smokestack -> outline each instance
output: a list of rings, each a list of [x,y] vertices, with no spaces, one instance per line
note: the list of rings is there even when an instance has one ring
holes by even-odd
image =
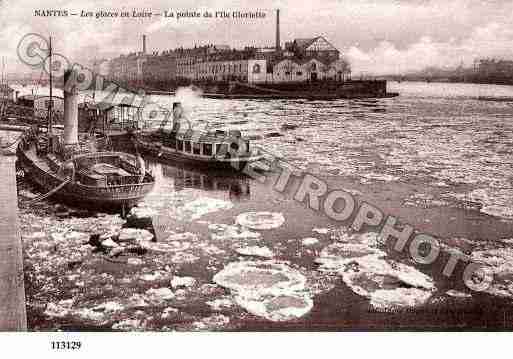
[[[78,144],[78,93],[77,86],[66,86],[66,84],[72,84],[76,82],[77,76],[76,72],[71,70],[66,70],[64,74],[64,122],[64,145],[74,145]]]
[[[280,42],[280,21],[279,14],[280,16],[280,11],[278,8],[276,11],[276,46],[275,44],[276,50],[280,50],[281,49]]]
[[[143,35],[142,38],[143,42],[143,46],[142,50],[143,54],[146,54],[146,35]]]

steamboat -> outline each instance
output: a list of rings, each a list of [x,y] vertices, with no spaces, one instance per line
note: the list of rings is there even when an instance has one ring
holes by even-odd
[[[183,130],[183,111],[180,103],[176,101],[173,105],[173,127],[170,131],[161,127],[156,130],[147,131],[143,130],[133,134],[137,148],[156,156],[162,159],[197,165],[203,167],[240,171],[244,170],[247,165],[265,159],[263,154],[259,149],[250,147],[250,141],[242,137],[241,132],[237,130],[227,131],[201,131],[190,128]]]
[[[18,163],[27,178],[41,189],[45,193],[35,200],[40,200],[51,196],[76,206],[84,206],[102,209],[120,209],[124,211],[134,205],[153,189],[155,181],[141,157],[121,152],[105,151],[109,139],[94,133],[78,133],[78,95],[76,87],[64,91],[64,127],[62,131],[56,129],[52,124],[52,78],[50,70],[50,99],[48,109],[48,126],[46,130],[34,125],[21,136],[17,149]],[[68,69],[63,77],[66,84],[76,74]]]

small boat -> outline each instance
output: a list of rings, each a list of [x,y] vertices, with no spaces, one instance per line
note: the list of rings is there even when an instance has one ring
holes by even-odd
[[[41,148],[42,142],[46,142],[46,137],[36,133],[28,131],[21,140],[17,150],[18,162],[25,175],[45,193],[38,201],[52,196],[75,206],[85,206],[89,208],[108,209],[128,209],[136,204],[147,194],[151,191],[154,185],[154,180],[152,176],[135,156],[126,153],[116,152],[92,152],[76,153],[65,159],[56,152],[50,153]]]
[[[90,208],[111,210],[121,209],[125,211],[134,205],[153,189],[155,183],[153,175],[146,169],[144,161],[141,157],[121,152],[106,151],[104,147],[108,142],[103,135],[92,132],[79,134],[78,114],[79,112],[77,90],[64,91],[64,128],[60,132],[53,123],[52,112],[53,99],[50,85],[50,100],[48,104],[48,128],[43,130],[37,125],[33,126],[22,135],[17,148],[18,163],[27,178],[42,190],[44,194],[33,201],[38,201],[52,196],[75,206],[86,206]],[[67,70],[64,76],[65,82],[73,75],[71,70]]]
[[[187,163],[208,167],[240,171],[244,170],[248,164],[264,159],[263,153],[257,148],[251,148],[249,139],[243,138],[240,131],[236,130],[228,131],[217,130],[213,131],[200,131],[192,129],[181,131],[176,122],[172,131],[161,128],[154,130],[142,130],[133,133],[135,143],[138,149],[152,154],[162,159]],[[173,103],[173,113],[175,114],[179,103]]]

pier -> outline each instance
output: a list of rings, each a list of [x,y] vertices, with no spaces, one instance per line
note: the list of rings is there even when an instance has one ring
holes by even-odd
[[[23,264],[21,235],[20,235],[17,202],[17,190],[15,165],[16,157],[0,155],[0,171],[3,175],[3,184],[0,189],[0,234],[0,331],[27,331]]]

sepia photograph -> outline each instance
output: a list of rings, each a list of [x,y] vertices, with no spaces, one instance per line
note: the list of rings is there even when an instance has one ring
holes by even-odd
[[[432,0],[323,0],[319,1],[261,0],[162,1],[0,0],[0,275],[0,332],[85,333],[170,332],[245,332],[257,340],[260,332],[510,332],[513,328],[513,12],[512,1]],[[82,340],[52,340],[46,343],[54,351],[81,351]]]

